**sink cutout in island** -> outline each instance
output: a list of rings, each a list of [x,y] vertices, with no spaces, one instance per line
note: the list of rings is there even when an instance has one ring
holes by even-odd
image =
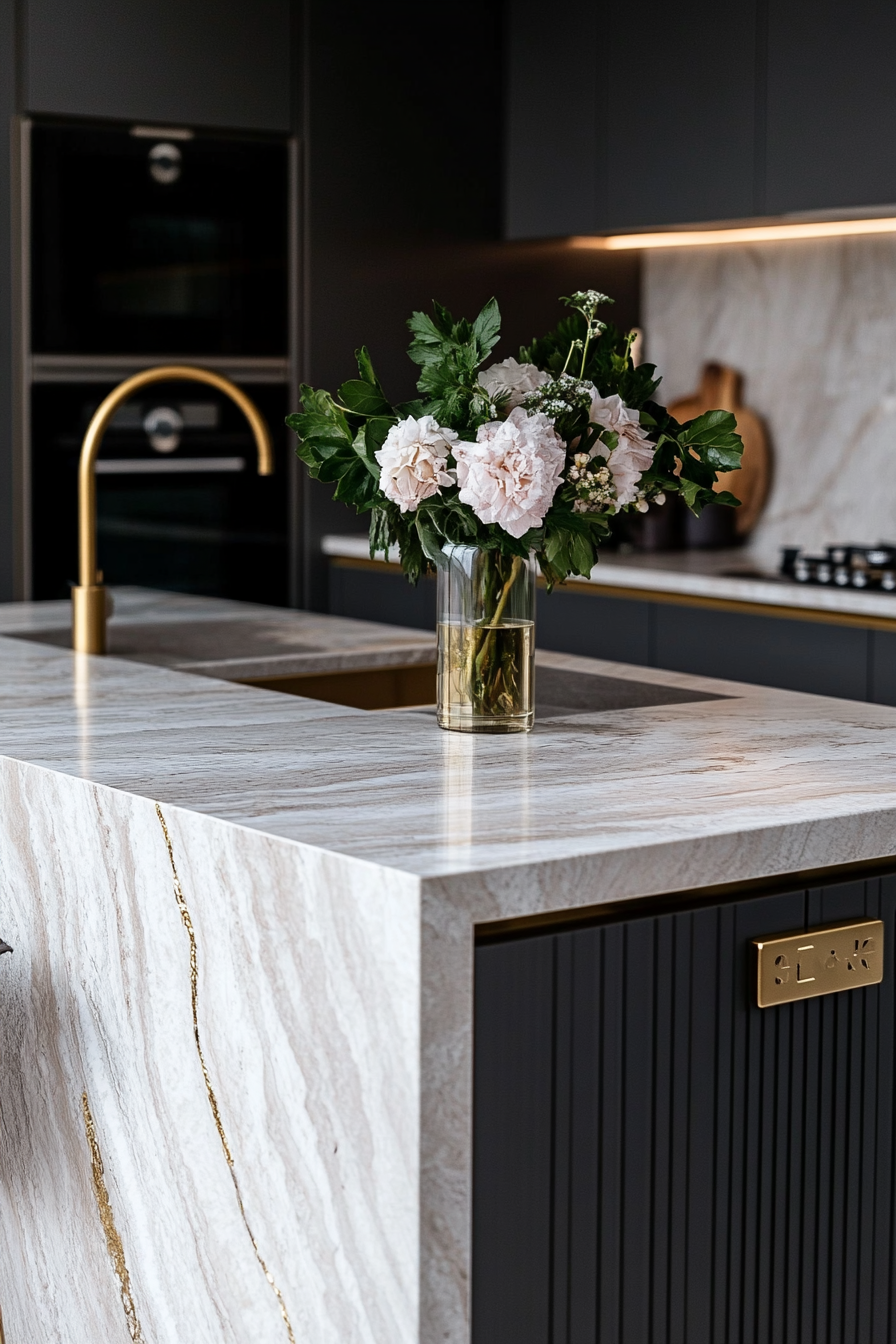
[[[434,713],[436,697],[436,665],[419,665],[410,667],[386,668],[251,680],[244,684],[368,710],[413,709]],[[539,665],[536,672],[536,720],[545,720],[603,712],[732,698],[724,695]]]

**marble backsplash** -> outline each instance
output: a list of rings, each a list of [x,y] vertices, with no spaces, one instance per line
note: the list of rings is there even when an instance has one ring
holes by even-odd
[[[774,467],[772,493],[748,546],[761,564],[776,566],[779,546],[793,544],[814,548],[837,542],[896,541],[896,236],[660,250],[646,253],[643,304],[647,359],[664,373],[659,398],[668,403],[694,390],[704,361],[717,359],[738,369],[744,376],[744,401],[763,418],[771,439]]]

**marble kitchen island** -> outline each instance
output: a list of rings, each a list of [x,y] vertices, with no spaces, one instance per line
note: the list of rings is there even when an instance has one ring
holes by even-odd
[[[475,737],[440,732],[427,710],[369,712],[121,658],[92,658],[10,634],[0,638],[0,935],[16,949],[0,961],[3,1308],[8,1343],[148,1340],[155,1344],[312,1340],[319,1344],[465,1344],[470,1334],[475,934],[638,907],[638,902],[703,902],[875,875],[896,862],[896,710],[553,654],[540,657],[543,711],[531,736]]]

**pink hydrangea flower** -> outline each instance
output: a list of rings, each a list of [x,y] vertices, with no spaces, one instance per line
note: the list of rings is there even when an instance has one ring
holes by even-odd
[[[590,415],[591,422],[619,435],[617,447],[607,455],[607,464],[615,485],[617,510],[634,502],[637,497],[637,485],[642,475],[652,464],[656,446],[641,427],[639,412],[628,407],[617,394],[602,398],[595,390]],[[599,445],[596,452],[607,451]]]
[[[430,414],[418,418],[408,417],[390,428],[382,447],[374,455],[381,469],[379,485],[385,496],[400,506],[401,512],[415,511],[424,500],[441,492],[441,487],[454,485],[454,476],[447,469],[447,459],[458,437],[454,431],[440,427]]]
[[[529,413],[518,407],[511,411],[506,420],[489,422],[479,428],[476,443],[459,442],[454,447],[460,500],[469,505],[483,523],[496,523],[517,539],[531,528],[540,526],[560,484],[565,463],[565,447],[549,418],[542,413]]]

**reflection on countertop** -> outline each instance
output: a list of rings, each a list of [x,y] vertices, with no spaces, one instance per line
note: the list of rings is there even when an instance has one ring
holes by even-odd
[[[108,626],[110,656],[230,680],[244,681],[370,669],[432,665],[435,660],[435,637],[422,632],[366,621],[220,599],[130,587],[112,589],[115,610]],[[0,604],[0,634],[65,648],[71,648],[71,605],[64,601]]]

